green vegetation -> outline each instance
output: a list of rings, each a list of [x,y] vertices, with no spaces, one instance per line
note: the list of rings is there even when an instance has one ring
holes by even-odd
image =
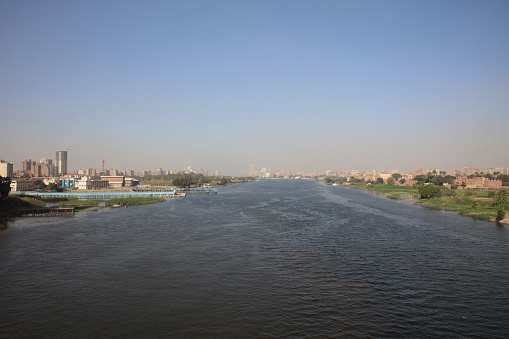
[[[401,195],[388,195],[387,198],[394,200],[402,200],[402,199]]]
[[[97,201],[82,201],[77,198],[43,198],[31,196],[15,195],[17,196],[11,195],[0,202],[0,222],[10,221],[19,216],[17,209],[24,208],[43,207],[49,204],[70,205],[76,206],[76,211],[78,211],[92,207],[97,206],[99,202]]]
[[[117,205],[126,206],[143,205],[157,203],[162,202],[167,200],[163,198],[142,197],[144,198],[119,198],[115,199],[107,200],[105,204],[107,206],[112,206]]]
[[[434,209],[453,211],[456,211],[463,215],[486,221],[499,221],[504,219],[497,220],[497,215],[499,218],[502,214],[497,211],[503,211],[509,207],[508,201],[504,199],[505,195],[505,191],[500,191],[495,198],[494,194],[489,191],[463,190],[456,190],[454,195],[446,195],[436,199],[421,200],[417,203],[426,207]]]
[[[213,186],[221,186],[245,182],[255,181],[257,178],[249,177],[229,177],[205,176],[202,174],[191,173],[193,174],[176,174],[142,177],[135,177],[140,181],[140,185],[161,186],[170,186],[187,187],[196,185],[197,187],[207,183]]]
[[[412,198],[419,198],[419,190],[415,188],[406,186],[388,185],[385,184],[363,183],[350,184],[349,187],[350,187],[362,190],[381,193],[387,195],[393,196],[393,200],[396,195],[399,199],[403,199],[406,195]]]
[[[505,216],[505,211],[509,209],[509,190],[503,190],[493,191],[469,189],[450,189],[440,185],[433,184],[434,181],[439,184],[441,180],[432,180],[435,178],[424,175],[420,177],[422,183],[431,181],[431,184],[425,185],[415,185],[415,187],[401,186],[394,184],[383,184],[370,182],[366,182],[362,179],[350,179],[347,185],[353,188],[375,193],[380,193],[393,200],[400,200],[406,197],[418,199],[416,203],[425,207],[432,209],[452,211],[458,212],[459,214],[490,222],[504,220]],[[338,183],[345,184],[347,180],[325,178],[324,181],[329,184]],[[444,182],[449,181],[449,178],[444,177]]]
[[[176,178],[172,180],[172,184],[173,186],[182,187],[187,187],[196,185],[198,182],[198,181],[190,179],[191,178],[181,177],[180,178]]]
[[[442,194],[442,190],[437,186],[433,185],[428,185],[419,188],[420,198],[423,199],[431,199],[438,198],[443,195]]]
[[[496,217],[496,221],[500,222],[501,221],[504,219],[506,214],[504,210],[502,209],[501,209],[497,211]]]

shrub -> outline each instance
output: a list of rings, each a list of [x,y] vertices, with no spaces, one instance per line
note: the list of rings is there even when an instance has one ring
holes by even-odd
[[[448,197],[455,197],[457,195],[455,191],[452,189],[445,189],[443,192],[444,195]]]
[[[439,187],[432,185],[428,185],[423,187],[420,189],[420,198],[423,199],[429,199],[441,197],[442,191]]]
[[[470,191],[465,191],[465,196],[473,196],[474,194],[474,192],[469,190]]]
[[[496,221],[500,221],[504,219],[505,217],[505,211],[501,209],[497,211],[496,220]]]

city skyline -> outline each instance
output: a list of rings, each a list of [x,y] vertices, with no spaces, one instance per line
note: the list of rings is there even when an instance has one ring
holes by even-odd
[[[220,1],[124,2],[116,1],[36,2],[0,2],[0,75],[0,109],[3,129],[0,135],[0,158],[13,163],[16,171],[25,159],[53,158],[55,150],[69,149],[68,172],[84,168],[101,168],[104,159],[107,167],[126,170],[203,168],[230,176],[246,173],[246,164],[282,170],[305,171],[391,169],[439,168],[447,171],[464,168],[509,167],[506,136],[509,125],[509,29],[507,1],[341,1]]]
[[[192,165],[187,165],[186,169],[182,168],[163,169],[160,165],[156,170],[145,167],[142,170],[138,169],[118,167],[106,167],[103,159],[102,166],[96,168],[88,166],[67,170],[68,163],[67,158],[69,149],[65,150],[57,150],[55,153],[55,165],[53,165],[53,159],[44,158],[40,158],[39,162],[35,161],[30,158],[26,158],[22,161],[21,166],[17,167],[10,161],[6,161],[0,158],[4,165],[9,164],[13,170],[14,174],[21,172],[22,176],[30,171],[30,176],[41,177],[55,177],[69,175],[95,175],[100,173],[109,175],[110,171],[120,172],[127,176],[140,175],[150,174],[155,175],[162,175],[180,173],[200,173],[205,175],[248,176],[264,176],[269,173],[271,176],[275,173],[280,175],[283,173],[299,173],[309,175],[310,173],[337,176],[348,176],[352,173],[367,173],[371,172],[388,173],[424,173],[433,171],[437,172],[443,172],[455,175],[460,174],[490,173],[499,172],[503,174],[509,173],[509,168],[498,165],[486,167],[480,169],[467,166],[448,169],[441,167],[432,167],[416,168],[409,170],[402,170],[396,167],[386,168],[364,168],[354,167],[350,168],[320,169],[316,169],[305,171],[297,169],[283,169],[271,167],[258,167],[252,163],[241,173],[220,173],[218,169],[214,170],[202,167],[197,169]],[[34,171],[39,174],[34,176]]]

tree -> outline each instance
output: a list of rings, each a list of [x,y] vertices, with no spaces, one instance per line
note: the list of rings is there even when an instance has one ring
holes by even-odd
[[[442,193],[441,189],[439,187],[432,185],[428,185],[423,187],[420,189],[420,198],[423,199],[431,199],[440,197]]]
[[[63,189],[61,185],[61,182],[58,183],[60,184],[54,183],[49,183],[47,187],[47,190],[61,192],[63,191]]]
[[[47,186],[46,185],[42,180],[38,180],[30,185],[29,184],[28,190],[30,191],[37,190],[42,189],[40,190],[46,189]]]
[[[377,178],[376,182],[379,184],[383,184],[384,183],[384,179],[382,178]]]
[[[394,173],[390,176],[392,176],[392,179],[393,177],[395,181],[398,181],[401,177],[402,179],[402,175],[398,173]]]
[[[509,186],[509,175],[505,174],[500,174],[497,176],[497,180],[501,180],[502,182],[502,186]]]
[[[443,183],[446,183],[452,185],[456,179],[455,177],[450,175],[445,175],[447,176],[443,177]]]
[[[417,184],[421,185],[426,182],[427,178],[425,175],[418,175],[413,179],[417,181]]]
[[[221,185],[225,185],[231,182],[232,181],[226,178],[222,178],[219,182],[218,184]]]
[[[403,184],[407,181],[404,179],[400,179],[399,182],[401,184]]]
[[[393,177],[389,177],[391,178],[388,178],[387,183],[389,185],[394,185],[395,183],[395,179]]]
[[[173,185],[179,187],[188,187],[192,185],[196,184],[196,181],[192,180],[188,178],[180,177],[182,178],[175,178],[172,182]]]
[[[431,183],[432,183],[437,186],[443,186],[443,181],[444,181],[442,176],[436,176],[431,179]]]

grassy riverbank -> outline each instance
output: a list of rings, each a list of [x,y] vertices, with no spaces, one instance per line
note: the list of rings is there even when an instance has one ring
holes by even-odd
[[[145,197],[143,198],[119,198],[115,199],[107,200],[105,204],[107,206],[113,206],[117,205],[124,206],[145,205],[150,204],[166,201],[166,199],[162,198],[157,198]]]
[[[496,221],[497,212],[502,209],[509,210],[509,206],[506,204],[497,206],[493,204],[497,201],[498,197],[489,197],[487,191],[463,190],[459,190],[450,196],[444,196],[433,199],[423,199],[418,201],[417,203],[428,208],[433,209],[451,211],[455,211],[462,215],[473,217],[473,218],[491,222]],[[507,223],[509,222],[506,217],[502,222]]]
[[[468,190],[452,190],[445,188],[441,188],[442,196],[430,199],[420,199],[420,193],[418,188],[383,184],[352,184],[345,186],[381,195],[394,200],[411,199],[416,199],[415,203],[431,209],[451,211],[455,211],[462,215],[469,216],[476,219],[492,222],[496,221],[498,210],[509,211],[509,203],[500,203],[500,196],[504,196],[504,191],[483,191],[470,189]],[[509,213],[506,213],[505,219],[501,220],[502,223],[509,224]]]
[[[97,206],[99,202],[97,201],[90,201],[78,200],[78,198],[45,198],[30,196],[18,196],[10,195],[4,200],[0,202],[0,222],[5,222],[13,220],[19,216],[17,209],[23,208],[42,207],[49,205],[72,205],[76,207],[76,211],[82,210]]]
[[[346,187],[349,187],[366,191],[380,193],[389,198],[396,200],[407,199],[407,198],[414,199],[419,199],[419,190],[415,188],[411,187],[403,186],[392,185],[380,184],[351,184]]]

